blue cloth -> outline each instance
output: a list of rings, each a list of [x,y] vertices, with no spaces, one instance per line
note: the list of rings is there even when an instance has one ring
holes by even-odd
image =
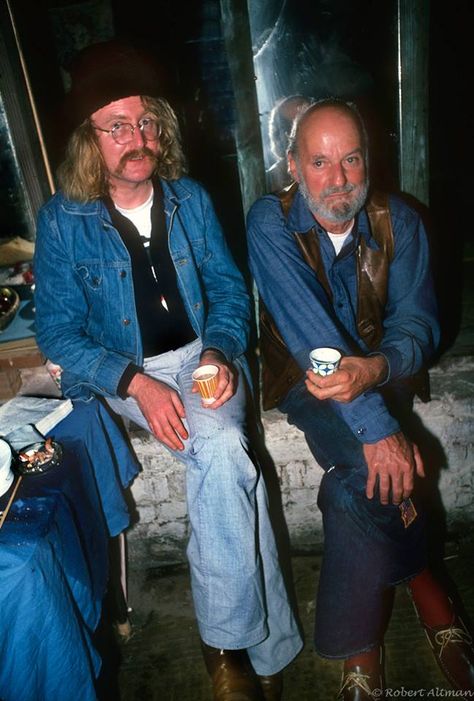
[[[73,398],[84,398],[94,393],[115,397],[121,377],[131,361],[140,367],[143,362],[142,344],[135,307],[130,257],[119,234],[112,225],[108,211],[102,201],[81,204],[69,201],[59,192],[39,212],[34,258],[37,341],[45,355],[63,368],[62,382],[64,394]],[[176,270],[179,289],[192,326],[204,346],[219,349],[231,361],[243,354],[247,344],[250,310],[249,300],[243,280],[231,257],[208,195],[198,184],[187,177],[173,182],[162,182],[170,251]]]
[[[52,431],[52,435],[63,447],[63,460],[60,466],[45,474],[24,477],[0,534],[0,608],[1,614],[0,653],[0,698],[4,701],[78,701],[96,701],[94,681],[100,670],[100,659],[92,644],[92,635],[99,621],[108,572],[107,547],[109,536],[118,534],[128,525],[129,519],[121,489],[137,472],[137,465],[117,427],[104,407],[97,401],[76,404],[75,410]],[[0,499],[0,509],[5,507],[11,490]]]
[[[316,347],[328,346],[338,348],[345,355],[366,355],[368,350],[357,332],[356,320],[357,304],[356,247],[361,236],[369,247],[376,248],[365,210],[358,215],[353,229],[338,257],[327,234],[314,219],[302,195],[298,191],[286,221],[277,197],[273,195],[264,196],[254,204],[248,215],[248,239],[250,266],[260,294],[293,356],[305,371],[309,366],[309,352]],[[388,284],[388,301],[385,309],[383,341],[377,351],[386,357],[389,368],[388,382],[413,375],[431,358],[439,340],[439,328],[434,290],[430,270],[427,238],[419,215],[400,199],[394,196],[389,198],[394,240],[394,256],[391,262]],[[381,393],[376,388],[347,403],[328,400],[362,443],[373,443],[398,431],[400,425],[387,409]],[[313,226],[319,240],[322,259],[333,296],[332,303],[312,270],[304,260],[292,232],[306,233],[310,237]]]
[[[192,374],[199,362],[201,343],[197,340],[180,349],[145,359],[145,373],[178,391],[185,408],[189,439],[184,441],[184,450],[172,453],[186,465],[187,502],[191,531],[187,552],[190,568],[193,598],[201,637],[211,647],[235,649],[246,648],[256,673],[263,675],[275,674],[289,664],[302,647],[302,641],[288,599],[280,568],[272,529],[268,514],[266,490],[246,434],[245,378],[240,374],[235,395],[217,410],[203,408],[199,394],[192,392]],[[148,430],[147,422],[133,398],[107,400],[113,409]]]

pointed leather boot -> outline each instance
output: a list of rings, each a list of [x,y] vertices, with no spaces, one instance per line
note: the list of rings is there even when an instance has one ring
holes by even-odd
[[[437,663],[446,678],[455,690],[474,691],[474,650],[472,638],[461,619],[455,615],[452,625],[435,627],[423,626]]]
[[[283,686],[283,673],[280,672],[273,675],[265,676],[259,676],[258,678],[263,694],[264,701],[281,701]]]
[[[227,650],[210,647],[201,641],[201,646],[207,670],[211,678],[213,689],[213,701],[263,701],[264,699],[257,677],[251,665],[245,650]]]
[[[374,661],[365,665],[351,664],[347,661],[344,665],[343,675],[340,690],[337,699],[344,701],[372,701],[384,698],[383,663],[383,648],[379,648],[379,653]]]

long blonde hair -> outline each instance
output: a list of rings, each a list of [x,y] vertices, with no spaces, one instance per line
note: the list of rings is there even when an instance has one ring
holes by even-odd
[[[86,203],[107,196],[109,192],[108,174],[90,118],[88,118],[73,132],[67,145],[65,159],[58,169],[58,181],[63,192],[68,199]],[[167,180],[176,180],[186,173],[186,161],[182,150],[180,133],[177,117],[167,101],[161,98],[142,96],[141,99],[146,110],[156,117],[161,127],[160,142],[160,150],[157,161],[156,174]]]

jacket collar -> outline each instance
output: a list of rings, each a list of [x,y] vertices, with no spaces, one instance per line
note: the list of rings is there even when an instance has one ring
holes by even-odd
[[[110,221],[110,216],[103,200],[95,200],[87,203],[83,203],[67,199],[61,194],[63,209],[70,214],[97,216],[97,215]],[[192,193],[186,185],[186,178],[182,178],[174,181],[167,181],[160,178],[161,185],[162,185],[165,204],[165,210],[169,210],[166,205],[169,201],[172,207],[191,197]]]

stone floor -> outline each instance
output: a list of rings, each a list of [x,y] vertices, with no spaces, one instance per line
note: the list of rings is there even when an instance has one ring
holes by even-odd
[[[131,572],[129,595],[131,605],[132,637],[125,643],[109,638],[107,646],[107,659],[114,657],[100,697],[105,701],[210,701],[212,697],[210,686],[199,651],[199,637],[194,619],[187,566],[177,565]],[[448,697],[453,694],[435,664],[405,588],[398,587],[391,621],[386,637],[386,685],[393,697]],[[284,701],[329,701],[336,698],[341,672],[341,663],[320,659],[312,650],[312,630],[315,602],[315,592],[321,560],[317,553],[293,555],[292,566],[300,618],[306,641],[304,649],[285,673]],[[474,618],[474,578],[473,574],[474,534],[472,530],[447,543],[444,562],[449,580],[456,582],[456,590],[464,605],[464,616],[470,623]]]

